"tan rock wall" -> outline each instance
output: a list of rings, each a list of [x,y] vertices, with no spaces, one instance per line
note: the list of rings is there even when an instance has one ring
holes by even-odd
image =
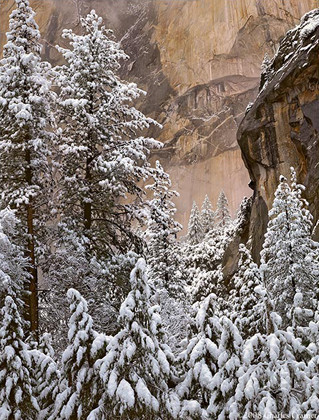
[[[222,0],[176,1],[166,1],[158,0],[157,5],[157,13],[158,21],[154,35],[154,40],[160,48],[162,68],[171,83],[179,92],[183,92],[190,87],[230,75],[244,75],[248,77],[258,77],[260,73],[260,65],[266,49],[273,53],[279,38],[289,29],[298,23],[301,16],[318,5],[318,0],[293,0],[289,1],[275,0],[268,1],[260,0],[238,0],[234,1]]]

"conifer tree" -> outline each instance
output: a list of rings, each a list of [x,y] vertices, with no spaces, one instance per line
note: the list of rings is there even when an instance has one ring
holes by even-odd
[[[48,264],[45,274],[45,283],[44,287],[48,289],[49,293],[41,302],[41,311],[40,315],[41,327],[41,332],[50,331],[52,335],[54,347],[57,352],[62,353],[68,344],[67,339],[69,316],[65,309],[68,303],[67,298],[67,293],[69,289],[76,288],[94,308],[93,317],[94,321],[94,325],[97,325],[99,330],[114,330],[114,322],[117,316],[110,298],[107,294],[108,289],[111,285],[115,287],[115,282],[111,281],[112,266],[103,264],[95,258],[89,259],[85,247],[73,233],[74,232],[64,231],[64,246],[55,249],[53,254],[49,256],[47,260]],[[59,323],[54,322],[59,318]]]
[[[57,398],[59,381],[60,374],[56,363],[54,359],[54,351],[51,344],[51,338],[50,334],[46,333],[41,336],[39,344],[36,349],[30,350],[30,354],[32,363],[32,384],[33,394],[37,401],[39,406],[39,419],[48,419],[53,410],[56,398]]]
[[[0,211],[0,307],[3,307],[5,298],[8,295],[13,298],[18,308],[20,314],[24,315],[25,307],[24,303],[26,299],[25,289],[26,289],[29,281],[28,262],[24,255],[23,250],[18,244],[19,240],[18,230],[19,222],[13,211],[8,208]]]
[[[241,365],[241,358],[243,342],[242,338],[236,326],[225,315],[220,319],[221,331],[221,335],[218,350],[218,357],[216,373],[211,382],[211,397],[209,406],[207,411],[210,415],[219,420],[227,418],[236,418],[237,410],[236,404],[234,402],[234,396],[238,381],[238,370]]]
[[[302,405],[302,411],[304,418],[315,418],[315,417],[319,411],[319,317],[317,312],[314,319],[316,320],[310,322],[308,332],[310,344],[307,349],[309,352],[309,359],[307,365],[307,374],[308,380],[305,384],[305,390],[304,401]]]
[[[188,326],[191,320],[192,306],[185,286],[182,290],[176,287],[176,293],[179,289],[179,296],[173,296],[165,289],[157,290],[154,299],[155,303],[160,305],[161,309],[161,316],[167,337],[167,342],[174,354],[179,354],[182,349],[184,349],[184,340],[187,333]],[[182,283],[178,283],[179,287]]]
[[[318,354],[309,363],[310,367],[307,373],[309,376],[309,380],[306,387],[305,394],[305,400],[302,405],[301,410],[303,415],[305,419],[312,418],[316,418],[319,411],[319,365]]]
[[[0,145],[0,192],[2,208],[9,206],[17,211],[17,215],[21,222],[20,228],[21,242],[30,260],[30,290],[28,310],[31,330],[36,332],[38,325],[37,283],[37,273],[38,257],[43,251],[44,242],[41,234],[47,213],[44,209],[50,199],[50,166],[48,162],[50,154],[50,144],[52,137],[53,118],[51,108],[54,96],[50,89],[50,83],[48,77],[50,65],[41,61],[41,52],[40,33],[34,18],[35,14],[29,5],[29,0],[15,0],[16,7],[10,15],[9,28],[7,35],[7,42],[3,49],[3,58],[0,62],[0,130],[1,134]]]
[[[141,135],[155,122],[136,109],[132,104],[146,93],[138,88],[135,84],[122,81],[118,75],[121,61],[128,58],[114,39],[112,32],[104,27],[101,18],[92,10],[86,17],[80,19],[81,35],[65,29],[62,36],[70,43],[67,48],[57,47],[67,64],[56,68],[56,82],[59,87],[57,118],[64,130],[59,130],[57,144],[59,163],[56,189],[59,205],[57,209],[59,217],[55,232],[55,252],[49,256],[44,276],[52,286],[49,305],[55,309],[58,298],[60,315],[65,304],[63,291],[71,287],[77,289],[95,308],[94,323],[112,333],[123,294],[129,289],[127,273],[134,267],[138,256],[132,257],[133,252],[141,254],[145,245],[138,225],[147,223],[147,201],[145,194],[144,182],[156,173],[148,161],[151,148],[161,147],[161,143]],[[49,307],[47,323],[51,323],[51,311]]]
[[[259,332],[264,334],[267,330],[267,310],[263,296],[267,293],[263,285],[259,268],[253,261],[251,254],[244,244],[240,244],[239,249],[240,256],[238,266],[239,268],[233,279],[234,287],[231,294],[231,312],[230,317],[235,323],[244,338],[250,337]]]
[[[203,238],[203,227],[201,222],[200,213],[196,203],[194,201],[190,215],[188,227],[187,239],[190,244],[193,245],[198,244]]]
[[[318,274],[313,256],[316,245],[311,238],[312,224],[312,217],[308,209],[308,203],[300,197],[304,187],[297,184],[295,172],[292,168],[292,182],[290,187],[285,177],[281,176],[272,208],[269,213],[269,220],[261,257],[261,268],[266,286],[274,300],[275,308],[282,317],[285,325],[289,322],[296,328],[308,325],[317,304],[315,298],[315,290],[318,279]]]
[[[163,344],[163,333],[159,311],[159,307],[150,305],[151,292],[148,284],[145,261],[140,259],[131,274],[130,281],[132,289],[120,308],[120,321],[123,329],[112,339],[107,347],[105,357],[96,363],[105,391],[100,403],[100,408],[94,412],[94,416],[103,416],[107,418],[136,419],[146,420],[157,419],[159,415],[165,418],[176,418],[179,408],[179,401],[177,397],[169,392],[168,382],[174,377],[171,365],[173,356],[169,348]]]
[[[190,284],[190,294],[193,302],[199,301],[211,293],[215,293],[218,297],[222,297],[225,292],[225,286],[223,280],[222,263],[226,242],[221,240],[220,236],[211,231],[206,236],[199,244],[193,245],[185,244],[184,249],[183,258],[186,269],[186,273]]]
[[[217,202],[217,206],[215,214],[215,221],[216,227],[223,231],[230,226],[231,222],[231,216],[229,211],[229,207],[227,198],[224,192],[222,191],[221,191]]]
[[[185,376],[181,382],[177,387],[177,391],[182,401],[181,417],[187,419],[202,419],[207,417],[207,410],[211,396],[213,378],[217,371],[218,365],[219,350],[218,349],[221,330],[218,317],[215,314],[215,308],[217,304],[217,296],[211,293],[201,304],[198,310],[195,320],[195,329],[194,336],[190,338],[187,348],[181,355],[181,359],[184,367]]]
[[[57,47],[68,64],[56,68],[58,85],[60,89],[58,101],[58,112],[59,122],[64,128],[59,137],[59,149],[61,156],[59,191],[61,226],[75,234],[86,248],[90,258],[112,256],[117,252],[125,252],[133,246],[140,247],[140,242],[132,226],[133,221],[145,222],[145,212],[140,210],[147,204],[143,198],[145,192],[140,183],[154,174],[148,162],[149,150],[162,144],[150,138],[141,137],[140,132],[155,122],[136,109],[131,103],[146,93],[133,84],[123,81],[119,78],[120,61],[128,58],[113,37],[112,31],[105,28],[93,9],[86,17],[80,19],[82,35],[77,35],[71,30],[64,30],[62,36],[70,42],[70,48]]]
[[[238,372],[239,382],[235,394],[233,406],[240,418],[248,418],[253,415],[260,415],[264,418],[274,418],[279,414],[288,418],[299,418],[302,414],[302,405],[308,380],[305,362],[298,361],[307,359],[307,350],[294,335],[291,329],[287,331],[278,329],[274,325],[274,332],[267,335],[256,334],[245,343],[243,354],[243,363]]]
[[[92,346],[97,334],[93,329],[93,324],[92,319],[88,313],[87,303],[77,290],[73,289],[69,289],[67,295],[70,305],[70,310],[71,314],[69,322],[69,329],[68,338],[69,344],[62,356],[62,367],[59,393],[56,399],[54,410],[50,419],[79,419],[87,418],[90,413],[97,405],[99,398],[99,384],[98,377],[95,373],[93,367],[95,361],[91,356]]]
[[[173,246],[176,242],[177,234],[181,231],[182,227],[174,218],[177,209],[171,199],[178,196],[177,192],[171,189],[171,182],[168,174],[166,174],[158,160],[156,163],[156,177],[154,183],[145,187],[153,193],[153,199],[148,202],[150,214],[146,235],[148,239],[148,263],[150,275],[150,280],[152,280],[157,287],[164,287],[175,294],[177,285],[175,276],[177,263]]]
[[[31,378],[31,364],[30,355],[27,346],[24,341],[24,337],[21,318],[14,300],[11,296],[7,296],[3,307],[1,311],[3,320],[0,332],[0,419],[5,420],[18,419],[33,420],[37,418],[39,408],[36,400],[32,393]]]
[[[230,241],[234,238],[239,237],[241,237],[249,222],[251,215],[251,211],[252,201],[253,197],[248,198],[244,197],[240,204],[239,208],[237,212],[236,217],[232,223],[231,223],[229,231],[229,235],[228,241]]]
[[[272,74],[273,70],[272,68],[271,70],[271,65],[272,61],[266,51],[261,67],[261,75],[260,88],[262,88],[266,85]]]
[[[203,229],[204,234],[206,234],[212,230],[214,228],[215,214],[212,208],[212,205],[207,194],[206,195],[202,205],[201,212],[201,222]]]

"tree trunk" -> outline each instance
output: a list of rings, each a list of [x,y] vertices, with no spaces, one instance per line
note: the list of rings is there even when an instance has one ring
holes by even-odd
[[[31,332],[34,332],[37,337],[38,331],[38,278],[35,257],[34,233],[33,228],[33,208],[31,202],[27,208],[28,234],[29,237],[28,242],[28,254],[30,261],[31,265],[29,271],[31,275],[29,286],[30,293],[29,300],[29,312],[30,324]]]
[[[91,192],[91,173],[90,166],[93,160],[93,153],[92,151],[94,143],[94,133],[89,129],[88,138],[88,144],[89,152],[86,159],[85,178],[86,182],[89,187],[89,192]],[[90,200],[91,198],[89,193],[89,197],[85,197],[90,201],[84,203],[84,226],[87,234],[90,231],[92,223],[92,205]],[[90,92],[89,107],[89,111],[90,115],[94,115],[94,95],[93,91]]]
[[[29,274],[30,272],[29,292],[30,290],[29,301],[29,314],[30,328],[31,332],[35,334],[35,338],[38,339],[38,279],[35,255],[34,223],[34,216],[32,200],[30,198],[27,208],[27,222],[28,244],[28,256],[30,263]],[[31,155],[30,151],[28,148],[26,151],[26,160],[27,164],[26,169],[26,180],[28,185],[32,185]]]
[[[91,202],[85,202],[84,205],[84,226],[86,231],[88,231],[91,229],[92,219],[92,206]],[[91,180],[90,163],[91,165],[92,160],[91,158],[87,158],[86,165],[86,171],[85,178],[88,184],[90,184]],[[90,197],[87,198],[90,200]]]

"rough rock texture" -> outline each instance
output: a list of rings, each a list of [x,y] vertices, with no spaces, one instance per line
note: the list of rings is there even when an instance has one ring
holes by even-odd
[[[166,143],[160,155],[165,168],[171,173],[174,185],[182,195],[177,203],[180,219],[186,226],[192,200],[197,200],[200,205],[205,193],[209,194],[212,201],[216,201],[220,190],[224,189],[229,199],[232,211],[236,209],[243,196],[251,194],[248,188],[249,177],[241,158],[241,154],[236,141],[236,131],[245,111],[246,105],[256,97],[259,81],[261,63],[266,51],[273,56],[280,40],[287,30],[296,25],[303,14],[318,5],[318,0],[274,0],[270,1],[258,0],[40,0],[30,0],[35,10],[44,40],[44,56],[54,64],[62,60],[53,46],[58,42],[64,44],[60,37],[63,27],[78,29],[79,15],[85,15],[93,7],[104,18],[107,26],[112,28],[131,59],[123,65],[123,76],[135,81],[149,93],[141,105],[144,111],[161,122],[164,130],[152,133]],[[8,16],[13,6],[13,0],[0,0],[0,49],[4,42]]]
[[[268,218],[268,209],[271,207],[280,174],[290,177],[290,166],[296,169],[299,181],[306,186],[306,198],[310,204],[310,208],[316,224],[319,218],[319,9],[307,14],[302,20],[300,26],[290,31],[282,41],[278,52],[263,73],[258,97],[241,124],[238,135],[238,141],[241,148],[244,160],[250,174],[254,191],[254,197],[252,209],[250,232],[253,242],[253,248],[256,260],[260,249]],[[314,232],[316,240],[319,238],[319,229]]]

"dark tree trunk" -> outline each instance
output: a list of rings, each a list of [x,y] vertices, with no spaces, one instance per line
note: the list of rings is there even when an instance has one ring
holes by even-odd
[[[89,201],[84,203],[84,226],[87,233],[90,231],[92,223],[92,205],[91,200],[91,182],[92,180],[91,169],[90,167],[93,160],[93,156],[94,140],[94,133],[90,130],[88,134],[88,143],[89,152],[86,159],[85,177],[86,183],[89,189],[88,197]],[[94,94],[92,90],[90,93],[89,107],[89,111],[92,116],[94,113]]]
[[[32,200],[30,199],[27,208],[27,222],[28,244],[27,248],[28,252],[28,257],[30,261],[30,266],[29,270],[30,276],[29,289],[30,293],[29,298],[29,311],[28,315],[30,323],[30,328],[31,332],[35,334],[36,338],[38,334],[38,279],[35,255],[35,249],[34,226],[34,214]],[[32,185],[31,155],[30,151],[28,148],[26,151],[26,160],[27,164],[26,169],[26,181],[28,185]]]
[[[88,231],[91,229],[92,221],[92,206],[91,202],[85,202],[84,205],[84,226],[86,231]],[[90,166],[92,160],[91,158],[87,158],[86,165],[86,172],[85,177],[86,181],[90,188],[91,177]]]

